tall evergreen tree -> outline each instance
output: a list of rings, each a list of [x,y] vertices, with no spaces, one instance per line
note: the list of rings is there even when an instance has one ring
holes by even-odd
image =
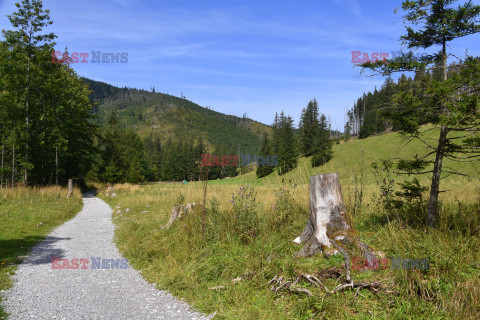
[[[320,121],[319,126],[316,137],[315,142],[313,155],[311,161],[313,167],[317,166],[322,165],[329,161],[332,157],[333,152],[332,149],[333,144],[330,138],[331,127],[327,120],[326,116],[323,113],[320,117]]]
[[[19,181],[30,184],[65,183],[70,178],[83,178],[89,169],[90,157],[93,151],[92,140],[96,128],[90,122],[92,105],[89,99],[90,92],[69,65],[52,63],[53,34],[41,34],[43,28],[51,23],[48,10],[43,10],[41,1],[24,1],[16,5],[19,11],[8,16],[15,30],[1,30],[5,40],[0,43],[0,103],[3,109],[2,118],[2,130],[8,128],[8,133],[2,133],[3,170],[6,174],[7,162],[12,186]]]
[[[278,153],[279,152],[280,144],[280,137],[279,124],[279,120],[278,113],[276,113],[275,116],[274,121],[272,125],[272,130],[273,134],[272,141],[272,148],[274,153]]]
[[[24,182],[28,184],[28,173],[32,166],[29,156],[30,144],[30,130],[31,114],[36,111],[31,109],[36,107],[31,103],[33,98],[32,85],[33,72],[41,70],[34,65],[39,63],[37,57],[39,51],[46,48],[51,49],[53,44],[51,43],[56,37],[53,33],[45,34],[41,33],[44,28],[53,23],[50,19],[49,10],[44,10],[43,5],[41,0],[22,0],[22,3],[15,3],[19,11],[7,16],[15,30],[1,30],[7,42],[12,49],[17,52],[25,58],[26,62],[25,69],[21,70],[18,74],[23,76],[22,94],[17,97],[22,98],[19,102],[23,107],[23,112],[25,119],[23,124],[24,130],[23,136],[24,144],[24,159],[23,163],[24,175]]]
[[[278,151],[275,152],[278,154],[278,170],[279,174],[283,174],[293,169],[297,166],[297,155],[298,153],[295,142],[295,134],[293,126],[293,119],[289,116],[285,116],[282,110],[278,122],[278,128],[276,129],[278,137]]]
[[[308,103],[307,107],[302,110],[299,126],[299,130],[300,150],[301,154],[307,157],[313,155],[315,147],[317,136],[319,132],[319,118],[318,105],[317,101],[314,99]]]
[[[263,138],[262,147],[261,145],[260,155],[264,157],[269,157],[273,156],[271,150],[270,142],[267,133],[264,133]],[[266,176],[272,172],[273,172],[274,168],[272,165],[271,167],[269,162],[268,164],[261,163],[256,164],[258,165],[256,171],[257,178],[260,178]]]
[[[414,60],[412,52],[387,62],[365,63],[363,67],[381,71],[385,74],[401,71],[413,71],[424,70],[430,67],[442,73],[417,84],[426,94],[418,96],[409,84],[394,96],[394,104],[389,111],[390,117],[398,124],[401,131],[423,142],[430,151],[413,159],[404,159],[398,163],[398,169],[413,173],[432,173],[430,193],[427,209],[427,222],[430,227],[435,226],[437,218],[438,195],[444,157],[455,159],[467,160],[480,155],[475,145],[479,140],[480,116],[478,109],[480,60],[468,57],[461,68],[448,79],[447,46],[453,40],[480,32],[479,18],[480,14],[480,6],[468,1],[454,7],[456,0],[448,0],[416,1],[411,0],[402,2],[402,8],[405,12],[406,34],[401,37],[403,44],[410,48],[428,48],[439,45],[442,49],[438,54],[427,56],[421,61]],[[424,122],[432,123],[439,128],[438,141],[434,144],[425,141],[419,127]],[[435,155],[435,160],[429,160],[428,155]],[[426,171],[428,165],[433,165],[433,169]]]

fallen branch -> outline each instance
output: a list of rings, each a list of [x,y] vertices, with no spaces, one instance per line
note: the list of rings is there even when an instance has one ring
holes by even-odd
[[[208,287],[209,290],[218,290],[225,289],[225,286],[216,286],[212,287]]]
[[[329,289],[322,283],[320,279],[319,279],[314,275],[305,274],[301,272],[297,271],[297,274],[301,275],[299,276],[305,279],[315,286],[318,287],[322,287],[327,291],[325,292],[329,292]]]
[[[299,276],[293,281],[284,279],[284,276],[276,276],[269,281],[266,285],[272,284],[271,291],[277,293],[282,290],[292,293],[303,293],[313,297],[313,294],[306,288],[296,286],[300,281],[302,279],[306,280],[307,282],[316,287],[320,287],[324,289],[328,295],[335,294],[349,289],[353,290],[356,289],[355,296],[360,295],[360,289],[366,289],[375,294],[383,292],[389,294],[394,294],[398,295],[399,293],[395,291],[386,290],[383,284],[379,282],[355,282],[351,281],[337,285],[336,289],[329,290],[317,276],[310,274],[306,274],[299,271],[296,271]]]

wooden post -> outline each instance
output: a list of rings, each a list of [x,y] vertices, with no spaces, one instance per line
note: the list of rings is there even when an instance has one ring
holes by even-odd
[[[311,256],[318,252],[322,251],[327,256],[342,253],[347,261],[349,258],[349,254],[361,254],[369,261],[375,258],[370,248],[358,239],[352,227],[345,210],[338,173],[331,173],[327,174],[310,176],[310,217],[305,228],[300,235],[293,242],[300,244],[304,243],[306,244],[297,255],[301,257]]]
[[[68,182],[68,191],[67,198],[70,198],[72,196],[73,192],[73,179],[69,179]]]

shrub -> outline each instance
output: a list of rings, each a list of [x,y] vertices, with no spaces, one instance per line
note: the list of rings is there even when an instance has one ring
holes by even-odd
[[[240,187],[237,192],[233,194],[231,202],[233,207],[234,221],[235,219],[234,228],[237,234],[239,235],[243,243],[254,238],[258,235],[259,227],[259,222],[255,200],[256,194],[254,190],[250,185],[245,187]]]
[[[292,224],[295,207],[293,199],[291,195],[287,189],[282,188],[275,192],[276,199],[274,204],[272,204],[272,212],[270,221],[270,225],[274,228],[280,228]]]

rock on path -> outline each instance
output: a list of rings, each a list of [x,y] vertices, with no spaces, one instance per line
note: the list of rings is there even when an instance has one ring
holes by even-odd
[[[106,259],[123,259],[113,242],[114,228],[111,218],[112,210],[108,204],[88,193],[83,197],[84,207],[74,218],[57,228],[42,242],[37,245],[19,267],[14,276],[14,286],[3,294],[6,299],[3,303],[11,319],[169,319],[206,319],[206,317],[189,309],[187,304],[178,300],[167,292],[158,290],[144,280],[139,273],[130,266],[125,269],[103,269],[93,268],[92,257]],[[80,259],[89,259],[86,269],[52,269],[52,257],[61,257],[70,261],[75,258]]]

